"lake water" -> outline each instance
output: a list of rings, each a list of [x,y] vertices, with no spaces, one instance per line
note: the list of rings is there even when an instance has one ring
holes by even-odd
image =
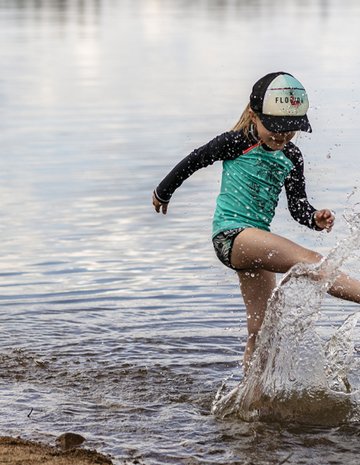
[[[320,234],[303,228],[290,219],[283,197],[280,202],[273,230],[325,253],[349,232],[343,214],[359,202],[358,136],[360,116],[359,3],[355,0],[276,1],[257,0],[0,0],[0,144],[1,244],[0,435],[11,434],[53,443],[57,435],[67,431],[82,433],[90,446],[113,456],[115,463],[172,464],[359,464],[359,422],[328,427],[216,418],[211,412],[211,405],[224,379],[241,380],[241,361],[246,336],[244,307],[235,275],[216,260],[210,240],[212,212],[220,181],[220,163],[194,174],[175,194],[166,217],[156,214],[151,207],[151,191],[177,161],[235,123],[247,102],[252,82],[270,71],[284,70],[295,74],[306,86],[311,104],[309,115],[314,132],[296,139],[305,156],[308,194],[315,206],[335,209],[338,220],[332,234]],[[327,297],[317,326],[324,339],[358,307]],[[345,266],[349,272],[360,278],[359,260],[355,253]],[[358,355],[360,335],[357,327],[354,341]]]

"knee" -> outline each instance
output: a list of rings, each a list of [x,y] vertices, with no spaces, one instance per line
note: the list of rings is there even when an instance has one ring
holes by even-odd
[[[303,260],[303,263],[314,264],[320,262],[323,257],[322,256],[320,253],[313,251],[309,249],[305,249],[305,255]]]

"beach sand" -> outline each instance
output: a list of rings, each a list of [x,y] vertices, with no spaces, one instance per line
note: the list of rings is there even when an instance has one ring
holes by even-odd
[[[81,448],[77,448],[65,451],[60,448],[50,446],[39,443],[18,438],[6,437],[0,437],[0,464],[3,465],[89,465],[112,465],[113,463],[110,458],[95,451],[85,449]]]

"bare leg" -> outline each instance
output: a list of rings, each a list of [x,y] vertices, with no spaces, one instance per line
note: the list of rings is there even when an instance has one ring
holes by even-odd
[[[285,238],[269,232],[255,228],[247,228],[235,237],[231,257],[232,265],[239,269],[265,269],[269,271],[280,273],[285,273],[294,265],[298,263],[315,263],[321,260],[322,256],[319,254],[303,247]]]
[[[276,277],[274,273],[264,270],[256,270],[251,272],[238,272],[241,292],[243,297],[247,312],[247,321],[248,337],[244,355],[244,371],[246,372],[249,366],[252,355],[255,348],[255,343],[257,335],[263,322],[268,301],[276,284]]]
[[[293,266],[298,263],[305,263],[310,264],[319,262],[322,257],[319,253],[313,251],[305,248],[287,239],[272,233],[254,228],[248,228],[243,231],[235,238],[231,258],[232,264],[235,268],[247,270],[261,269],[278,273],[282,273],[286,272]],[[328,292],[333,296],[359,303],[360,303],[360,281],[351,278],[342,272],[336,279],[334,283]]]
[[[354,279],[343,273],[341,273],[337,278],[335,282],[332,286],[328,291],[329,294],[339,298],[357,303],[360,303],[360,283],[358,280]]]
[[[248,340],[244,356],[245,372],[248,367],[255,346],[256,336],[262,324],[268,300],[275,285],[275,273],[284,273],[297,263],[305,263],[310,264],[319,262],[323,256],[313,251],[305,248],[287,239],[269,232],[253,228],[249,228],[240,233],[235,239],[232,250],[231,260],[234,267],[245,271],[238,272],[241,290],[247,311],[248,325]],[[341,273],[337,278],[328,292],[334,296],[355,302],[360,303],[360,282]]]

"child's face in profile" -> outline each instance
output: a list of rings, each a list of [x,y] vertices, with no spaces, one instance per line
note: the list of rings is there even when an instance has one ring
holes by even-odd
[[[252,118],[254,123],[260,140],[269,147],[273,150],[282,150],[289,141],[294,137],[296,133],[295,131],[287,132],[272,132],[266,129],[257,115],[253,112]]]

